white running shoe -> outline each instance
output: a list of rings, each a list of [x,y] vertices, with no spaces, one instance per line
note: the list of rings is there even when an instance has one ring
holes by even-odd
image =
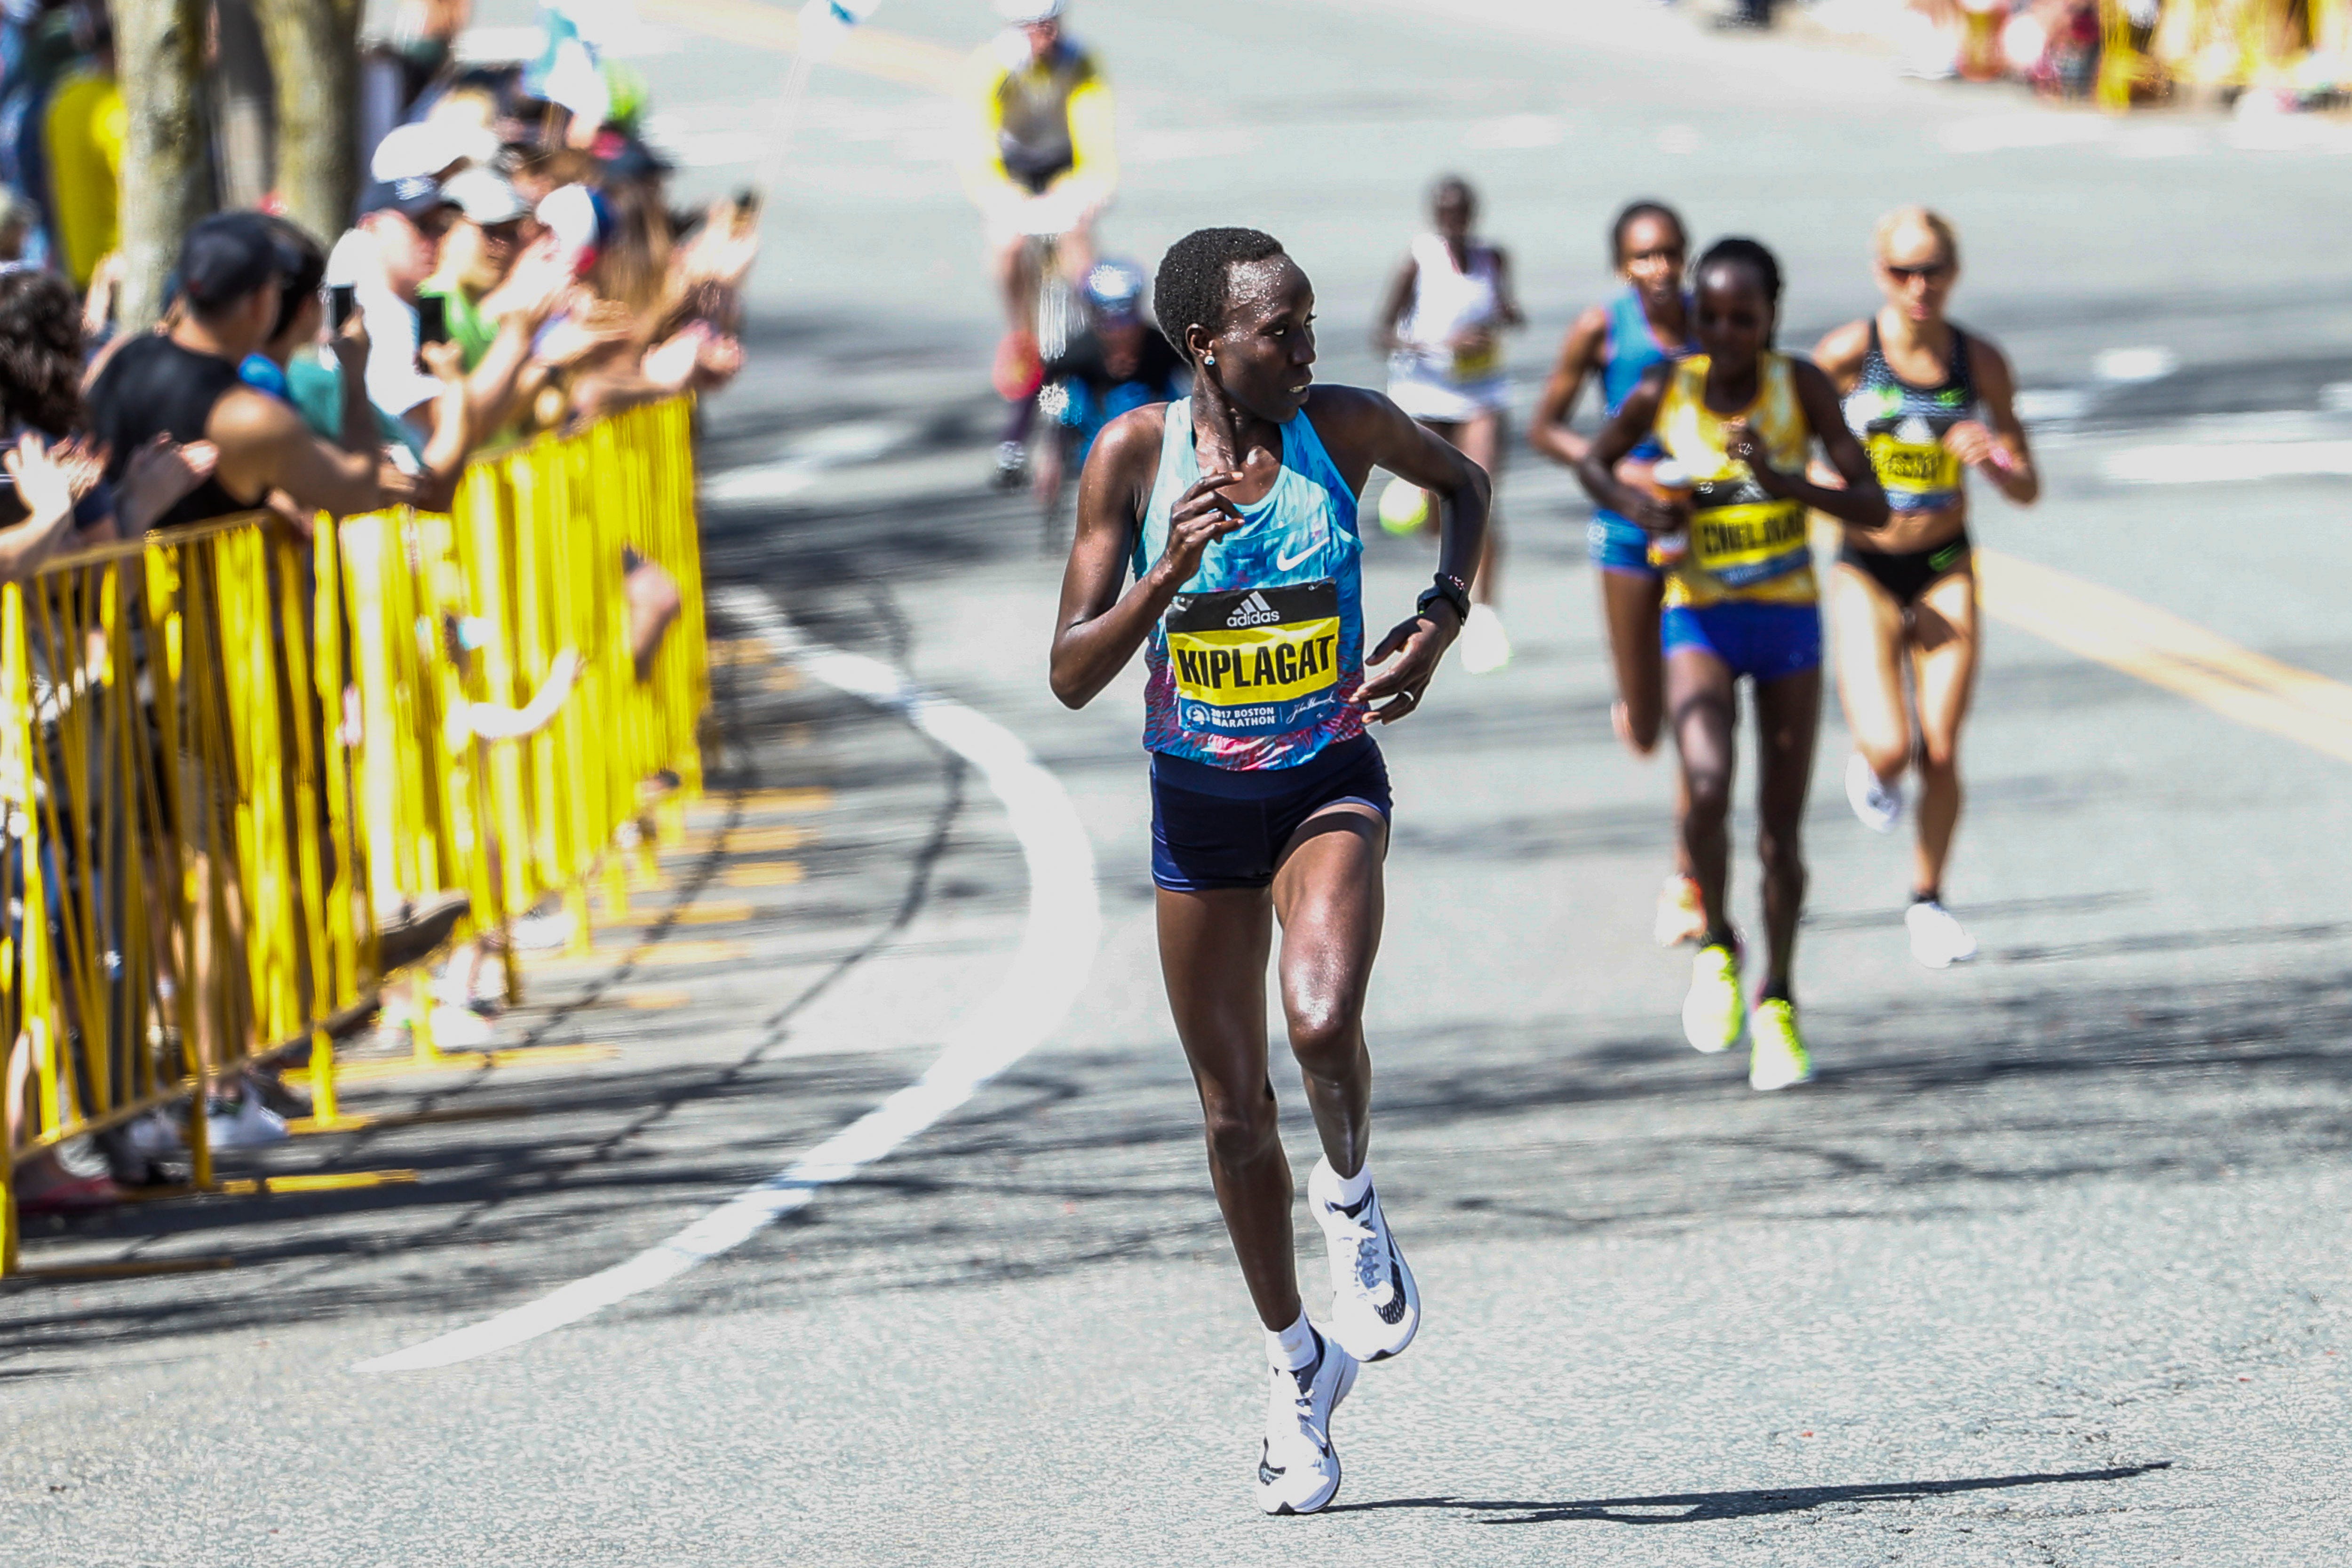
[[[1975,958],[1978,945],[1955,918],[1937,901],[1929,900],[1913,902],[1906,913],[1913,954],[1923,966],[1938,970]]]
[[[1859,752],[1850,754],[1845,779],[1847,798],[1856,816],[1869,828],[1882,834],[1890,833],[1900,821],[1904,802],[1899,788],[1888,788],[1877,776],[1865,758]]]
[[[1676,873],[1667,877],[1657,900],[1653,933],[1657,945],[1664,949],[1698,942],[1706,932],[1706,921],[1697,883],[1691,878]]]
[[[1463,668],[1473,676],[1492,672],[1507,666],[1512,656],[1511,644],[1496,612],[1487,604],[1474,604],[1461,633]]]
[[[1330,1418],[1355,1382],[1360,1363],[1336,1342],[1319,1332],[1316,1334],[1317,1360],[1298,1371],[1272,1370],[1266,1430],[1257,1470],[1257,1499],[1262,1510],[1276,1515],[1311,1514],[1328,1505],[1342,1481],[1340,1463],[1329,1436]]]
[[[257,1093],[248,1088],[233,1109],[217,1103],[208,1110],[206,1123],[207,1143],[213,1149],[228,1149],[262,1146],[285,1141],[289,1137],[284,1120],[262,1104]]]
[[[1376,1192],[1368,1190],[1361,1202],[1349,1208],[1338,1204],[1339,1179],[1326,1159],[1318,1159],[1308,1181],[1309,1207],[1328,1243],[1335,1301],[1329,1332],[1356,1362],[1377,1362],[1402,1353],[1416,1334],[1419,1318],[1418,1288],[1389,1230]]]
[[[1706,1054],[1717,1054],[1729,1050],[1742,1037],[1746,1016],[1738,949],[1718,942],[1703,947],[1695,956],[1692,980],[1681,1011],[1685,1037],[1694,1049]]]

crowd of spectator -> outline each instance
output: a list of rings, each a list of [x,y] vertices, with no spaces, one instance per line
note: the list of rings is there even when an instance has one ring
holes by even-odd
[[[756,255],[757,204],[748,195],[682,213],[671,205],[668,163],[638,134],[645,100],[552,8],[544,59],[507,65],[465,64],[449,46],[465,5],[433,0],[425,43],[377,53],[397,67],[370,100],[388,125],[367,154],[352,226],[335,237],[305,233],[270,201],[204,218],[184,236],[163,320],[148,331],[118,322],[124,110],[107,14],[100,0],[0,0],[0,454],[16,506],[0,511],[0,580],[24,580],[59,552],[159,528],[259,510],[305,542],[320,516],[449,504],[467,460],[483,450],[648,401],[722,385],[740,368],[741,287]],[[174,1124],[162,1117],[103,1143],[109,1169],[30,1171],[61,1202],[106,1197],[177,1144]],[[284,1116],[305,1109],[265,1074],[224,1073],[208,1124],[217,1143],[282,1138]],[[633,553],[621,563],[639,674],[677,608],[677,587],[660,563]],[[387,969],[438,947],[464,909],[460,898],[380,910]],[[425,1002],[446,1046],[485,1031],[467,956]]]

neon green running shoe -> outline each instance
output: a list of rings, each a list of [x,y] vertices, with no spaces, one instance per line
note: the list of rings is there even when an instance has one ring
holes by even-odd
[[[1812,1077],[1810,1058],[1797,1030],[1793,1004],[1776,999],[1759,1002],[1748,1022],[1751,1048],[1749,1080],[1751,1089],[1761,1091],[1774,1090],[1808,1082]]]
[[[1741,1038],[1744,1013],[1737,948],[1719,943],[1702,947],[1694,959],[1692,981],[1683,1006],[1682,1018],[1686,1039],[1695,1050],[1711,1055],[1727,1051]]]

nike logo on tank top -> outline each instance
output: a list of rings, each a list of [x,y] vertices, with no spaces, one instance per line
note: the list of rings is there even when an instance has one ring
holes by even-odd
[[[1293,767],[1363,731],[1361,716],[1345,701],[1361,684],[1360,554],[1356,500],[1302,412],[1282,426],[1282,466],[1265,499],[1240,509],[1245,525],[1212,544],[1147,641],[1144,745],[1154,752],[1229,769],[1263,770]],[[1165,552],[1172,505],[1200,477],[1188,398],[1169,405],[1159,468],[1131,564],[1139,578]]]

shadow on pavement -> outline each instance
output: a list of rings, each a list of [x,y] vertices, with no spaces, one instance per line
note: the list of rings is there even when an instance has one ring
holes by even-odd
[[[1331,1506],[1329,1513],[1410,1509],[1459,1511],[1478,1516],[1483,1524],[1523,1524],[1586,1521],[1656,1525],[1736,1520],[1793,1513],[1834,1504],[1917,1500],[1927,1498],[2044,1485],[2125,1480],[2171,1468],[2168,1460],[2093,1470],[1853,1485],[1705,1492],[1559,1501],[1481,1500],[1446,1497],[1386,1500]]]

